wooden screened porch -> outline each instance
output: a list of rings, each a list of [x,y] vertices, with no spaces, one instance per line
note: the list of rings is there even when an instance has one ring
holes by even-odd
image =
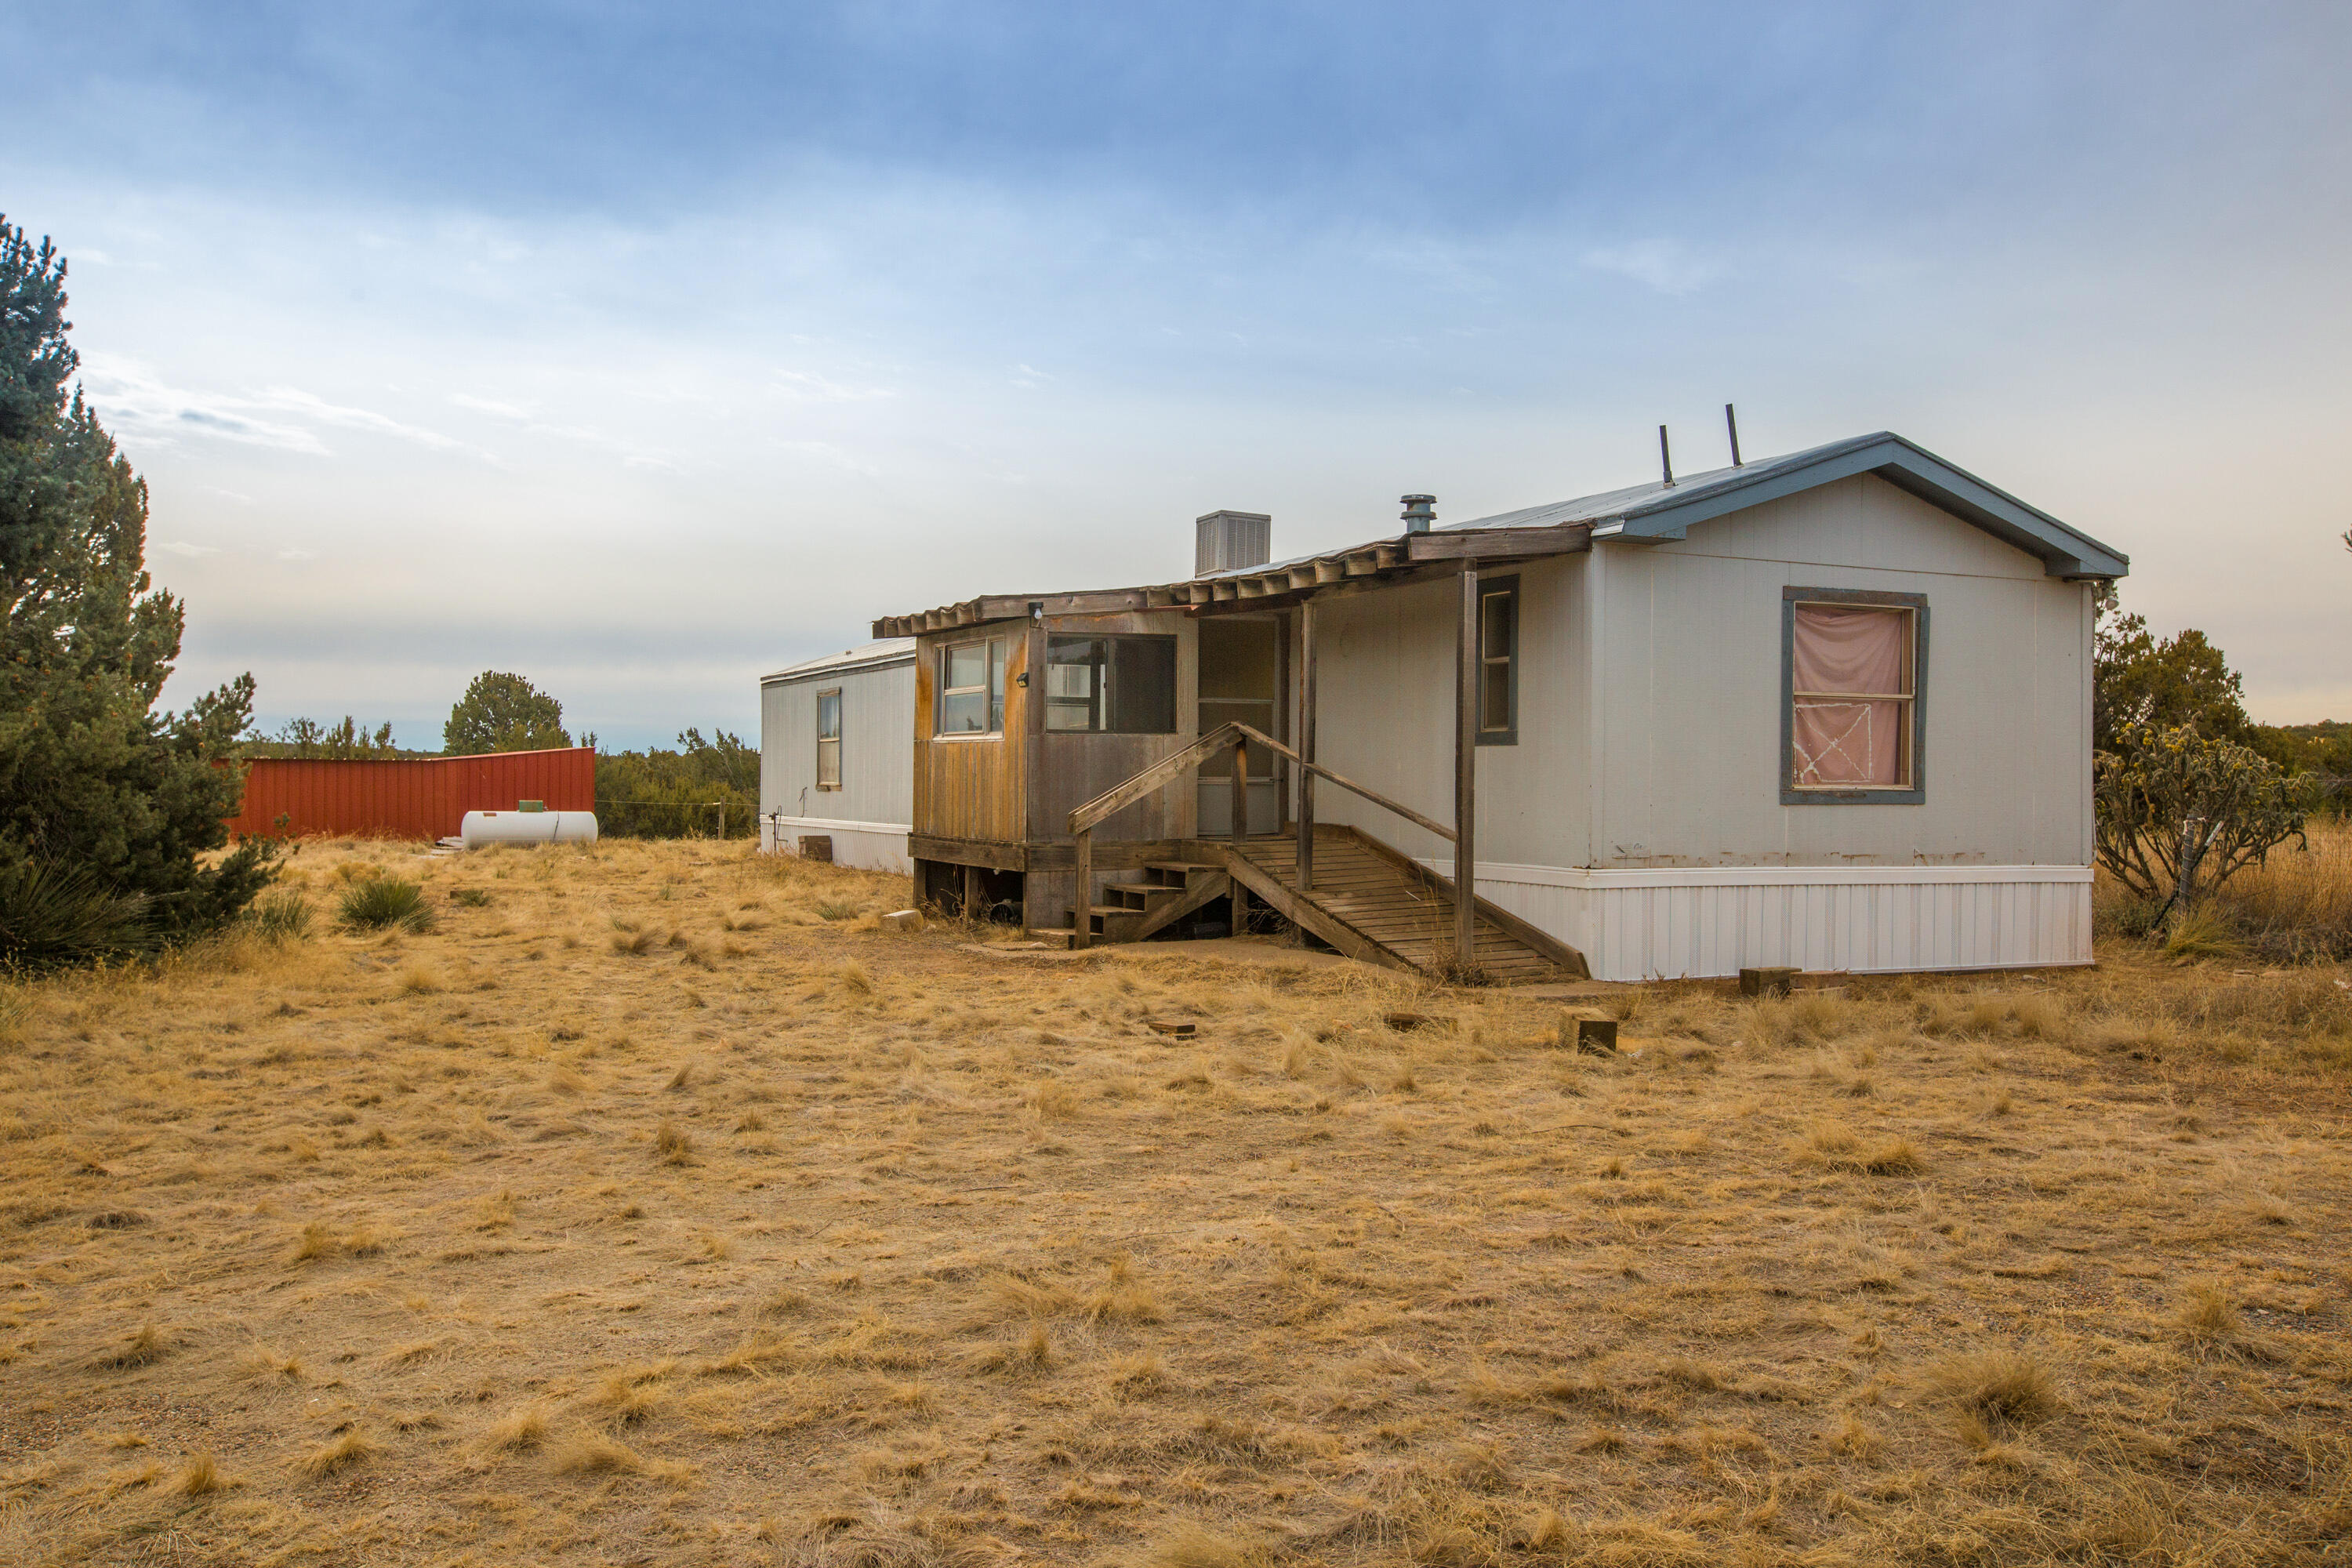
[[[1223,900],[1235,916],[1249,900],[1349,956],[1421,973],[1513,981],[1583,976],[1581,954],[1475,895],[1476,764],[1482,567],[1590,548],[1589,528],[1562,526],[1408,535],[1392,542],[1175,585],[1030,598],[992,597],[874,624],[877,637],[912,636],[918,640],[911,855],[919,899],[942,908],[1016,920],[1032,932],[1073,945],[1150,939]],[[1330,771],[1317,760],[1317,599],[1435,579],[1457,582],[1456,698],[1452,736],[1454,759],[1452,823],[1441,822]],[[1449,845],[1454,876],[1439,876],[1361,827],[1317,822],[1317,789],[1342,789]]]

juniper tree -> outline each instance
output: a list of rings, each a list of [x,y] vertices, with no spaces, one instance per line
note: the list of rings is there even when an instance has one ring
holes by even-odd
[[[222,848],[242,790],[235,742],[249,718],[254,681],[246,674],[173,713],[156,706],[181,648],[184,613],[181,600],[153,587],[143,565],[149,491],[69,381],[78,366],[67,321],[66,261],[47,238],[36,246],[0,215],[0,894],[52,872],[142,907],[153,929],[166,935],[204,929],[237,914],[268,879],[273,849],[262,842],[246,845],[209,866],[206,853]]]
[[[562,703],[555,698],[539,690],[524,676],[487,670],[471,681],[445,724],[444,751],[451,755],[566,748],[572,743],[562,726]]]

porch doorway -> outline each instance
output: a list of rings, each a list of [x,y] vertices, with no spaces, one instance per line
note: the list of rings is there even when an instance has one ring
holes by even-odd
[[[1203,616],[1199,622],[1198,656],[1199,732],[1205,734],[1224,723],[1238,721],[1277,740],[1287,741],[1281,724],[1285,644],[1283,617],[1271,614]],[[1261,747],[1251,750],[1248,759],[1246,833],[1254,835],[1280,833],[1284,819],[1283,786],[1276,758]],[[1198,777],[1197,828],[1203,837],[1223,837],[1232,832],[1232,752],[1227,752],[1201,765]]]

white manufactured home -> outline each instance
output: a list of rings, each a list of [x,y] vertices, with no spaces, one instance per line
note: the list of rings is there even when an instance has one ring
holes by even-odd
[[[914,644],[910,638],[884,640],[789,667],[761,679],[761,847],[764,851],[803,854],[870,869],[905,873],[912,868],[907,849],[911,820],[911,735],[908,721],[914,700]]]
[[[912,637],[910,854],[921,897],[1006,909],[1074,943],[1150,938],[1223,901],[1260,905],[1347,952],[1394,966],[1517,980],[1583,973],[1612,980],[1718,975],[1765,964],[1864,972],[2074,964],[2090,961],[2092,621],[2095,589],[2127,571],[2125,556],[1898,437],[1882,432],[1784,457],[1449,526],[1435,526],[1431,497],[1408,497],[1402,534],[1274,563],[1265,516],[1223,511],[1198,520],[1194,576],[1141,588],[997,595],[876,622],[875,635]]]

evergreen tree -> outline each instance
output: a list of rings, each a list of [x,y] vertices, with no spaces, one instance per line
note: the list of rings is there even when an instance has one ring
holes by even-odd
[[[2190,628],[2159,640],[2138,614],[2120,614],[2111,598],[2101,605],[2095,637],[2094,752],[2120,752],[2128,750],[2135,735],[2153,735],[2179,725],[2195,724],[2207,738],[2244,744],[2254,728],[2242,705],[2242,679],[2200,630]]]
[[[199,858],[222,847],[243,788],[235,742],[249,720],[254,681],[246,674],[173,713],[154,707],[181,649],[184,607],[175,596],[152,589],[143,561],[149,492],[79,395],[65,390],[79,363],[68,341],[65,260],[46,238],[37,247],[0,215],[0,886],[27,887],[52,871],[116,900],[138,900],[154,931],[164,936],[203,930],[237,914],[270,878],[274,847],[252,841],[209,868]]]
[[[527,679],[516,674],[487,671],[475,678],[453,710],[445,727],[444,752],[452,755],[567,748],[572,743],[562,726],[562,705],[558,700],[537,689]]]

